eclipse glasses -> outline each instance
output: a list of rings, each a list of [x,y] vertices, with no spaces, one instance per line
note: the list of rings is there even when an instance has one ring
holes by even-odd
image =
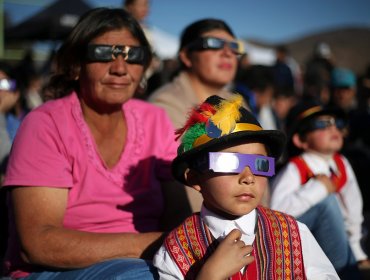
[[[89,44],[87,48],[87,59],[91,62],[107,62],[114,61],[120,54],[127,63],[134,64],[139,64],[144,65],[148,62],[149,56],[149,51],[150,51],[147,47],[139,46],[110,45],[98,44]]]
[[[192,168],[201,171],[206,171],[210,170],[214,172],[229,173],[240,173],[248,166],[253,174],[261,176],[272,177],[275,173],[275,158],[260,155],[250,154],[231,153],[223,152],[210,152],[204,156],[206,157],[196,159],[196,160],[193,164]]]
[[[3,78],[4,79],[0,79],[0,90],[7,91],[15,91],[16,89],[16,81],[11,79],[7,79]]]
[[[211,50],[218,50],[223,49],[226,45],[231,49],[234,54],[239,55],[243,54],[244,52],[244,45],[239,41],[228,41],[223,39],[212,37],[201,37],[190,43],[187,47],[189,51]]]
[[[337,119],[333,117],[326,119],[315,119],[309,122],[307,126],[306,131],[313,131],[319,129],[325,129],[332,126],[336,126],[339,130],[344,129],[346,125],[345,121],[341,119]]]

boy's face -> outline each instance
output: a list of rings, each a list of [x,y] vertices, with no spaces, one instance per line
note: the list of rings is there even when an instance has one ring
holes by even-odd
[[[240,216],[247,214],[257,207],[260,202],[268,183],[268,178],[266,177],[254,175],[251,171],[249,167],[245,167],[243,171],[239,174],[229,173],[216,173],[211,171],[207,171],[204,173],[196,173],[195,178],[196,183],[192,186],[201,192],[204,199],[205,206],[210,210],[224,217],[233,219]],[[225,152],[247,154],[268,155],[264,144],[258,143],[249,143],[235,146],[218,151],[221,152]]]
[[[324,125],[326,122],[326,127],[316,129],[307,133],[302,141],[304,146],[303,149],[307,151],[311,151],[318,152],[322,154],[329,155],[333,154],[337,152],[342,148],[343,142],[343,134],[341,130],[336,127],[335,123],[335,119],[333,116],[326,115],[315,118],[315,120],[320,122]]]

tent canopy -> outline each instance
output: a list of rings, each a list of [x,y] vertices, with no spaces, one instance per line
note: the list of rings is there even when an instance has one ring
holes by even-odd
[[[82,0],[58,0],[53,3],[31,17],[15,26],[10,27],[5,30],[5,40],[11,41],[12,40],[40,41],[47,40],[64,40],[68,34],[78,21],[80,16],[92,8]]]

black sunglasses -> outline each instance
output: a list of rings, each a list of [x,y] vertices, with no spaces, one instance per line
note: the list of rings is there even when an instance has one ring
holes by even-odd
[[[149,50],[147,47],[139,46],[110,45],[96,44],[89,44],[87,48],[87,57],[88,61],[93,62],[109,62],[114,60],[119,56],[117,55],[122,55],[124,59],[127,63],[134,64],[139,64],[144,65],[148,63],[149,55]]]
[[[192,42],[187,45],[187,49],[190,51],[211,50],[218,50],[223,49],[226,45],[231,49],[234,54],[240,55],[244,53],[244,45],[239,41],[228,41],[223,39],[212,37],[201,37]]]

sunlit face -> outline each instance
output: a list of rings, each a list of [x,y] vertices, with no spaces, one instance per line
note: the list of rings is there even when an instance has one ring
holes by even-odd
[[[189,63],[188,64],[191,73],[196,76],[204,83],[213,86],[221,88],[231,82],[234,78],[236,73],[238,61],[238,57],[233,53],[229,47],[225,46],[223,49],[217,50],[211,50],[193,51],[188,54]],[[237,40],[224,30],[212,30],[201,35],[204,37],[214,37],[230,41],[234,41]]]
[[[203,197],[205,206],[212,211],[227,218],[235,218],[247,214],[257,207],[261,200],[268,183],[268,178],[254,175],[248,167],[247,167],[239,174],[232,174],[214,173],[210,171],[198,174],[197,177],[199,181],[199,187]],[[249,154],[267,155],[266,149],[263,143],[247,143],[221,150],[221,152],[231,152]]]
[[[333,125],[323,129],[317,129],[306,134],[303,141],[307,151],[312,151],[327,155],[330,155],[337,152],[342,148],[343,142],[343,135],[341,131],[334,125]],[[334,117],[331,116],[321,116],[316,119],[326,120]]]
[[[81,67],[79,78],[80,82],[80,90],[81,96],[85,104],[92,107],[99,108],[105,108],[115,106],[120,106],[134,95],[136,89],[142,77],[144,69],[142,65],[138,64],[130,64],[125,61],[122,55],[119,55],[116,59],[110,62],[92,62],[84,64]],[[140,46],[139,41],[126,29],[122,29],[118,30],[110,31],[94,39],[91,43],[96,44],[121,45],[136,46]]]

